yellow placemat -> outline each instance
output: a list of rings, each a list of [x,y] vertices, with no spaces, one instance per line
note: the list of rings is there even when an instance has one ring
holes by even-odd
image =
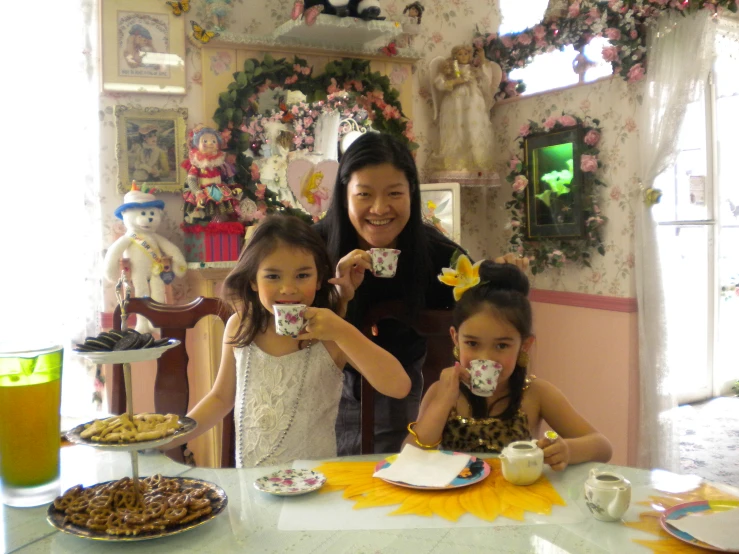
[[[516,486],[509,483],[503,478],[498,458],[484,459],[491,466],[491,473],[486,479],[474,485],[446,490],[419,490],[400,487],[372,477],[377,462],[327,462],[314,469],[326,475],[327,482],[320,492],[343,491],[343,497],[355,502],[353,509],[383,506],[401,505],[389,515],[411,514],[430,517],[436,515],[454,522],[467,512],[483,520],[492,522],[500,516],[521,521],[527,511],[540,514],[550,514],[553,505],[566,506],[565,502],[544,475],[530,486]]]
[[[632,539],[633,541],[650,549],[657,554],[706,553],[705,549],[690,545],[673,537],[663,530],[660,524],[660,518],[663,512],[679,504],[689,502],[726,499],[738,500],[736,498],[710,485],[704,483],[692,490],[681,493],[668,493],[650,496],[645,500],[635,504],[648,507],[652,509],[639,514],[639,521],[633,522],[623,522],[625,526],[659,536],[657,540]]]

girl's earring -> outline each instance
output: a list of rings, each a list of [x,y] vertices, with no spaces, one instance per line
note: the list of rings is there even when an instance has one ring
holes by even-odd
[[[459,360],[460,355],[460,351],[458,345],[455,345],[453,348],[453,355],[456,360]]]
[[[530,360],[529,355],[527,352],[522,350],[519,353],[517,361],[517,365],[522,366],[520,367],[526,368],[529,364]]]

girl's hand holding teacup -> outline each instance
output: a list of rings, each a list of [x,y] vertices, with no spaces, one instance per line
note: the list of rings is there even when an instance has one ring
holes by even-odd
[[[444,369],[440,375],[437,387],[437,398],[446,406],[451,410],[456,404],[460,393],[459,388],[460,381],[469,385],[470,379],[469,373],[463,368],[459,362],[456,362],[454,366]]]
[[[372,270],[372,259],[368,252],[359,249],[355,249],[342,258],[337,265],[335,277],[329,280],[329,283],[334,284],[337,288],[342,302],[347,303],[353,299],[356,290],[363,282],[366,270]]]
[[[562,471],[568,466],[570,457],[569,448],[565,440],[561,438],[554,432],[549,431],[545,434],[545,438],[541,439],[537,442],[537,446],[543,450],[544,456],[544,463],[548,464],[554,471]]]
[[[303,331],[297,338],[301,340],[335,341],[339,340],[342,332],[346,330],[348,323],[330,309],[323,308],[307,307],[304,313],[305,323]]]

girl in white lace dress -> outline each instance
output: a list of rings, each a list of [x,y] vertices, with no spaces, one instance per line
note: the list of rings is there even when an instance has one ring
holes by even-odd
[[[275,215],[267,218],[259,225],[224,284],[225,295],[239,308],[226,324],[220,368],[213,388],[188,415],[199,423],[196,431],[176,443],[191,439],[212,427],[235,407],[236,467],[284,464],[296,459],[322,459],[336,456],[335,424],[343,381],[343,367],[348,362],[364,375],[372,386],[385,395],[402,399],[410,391],[410,379],[396,358],[373,343],[337,314],[339,297],[336,285],[349,286],[347,281],[331,278],[333,272],[322,238],[299,218]],[[305,311],[306,327],[298,339],[276,334],[273,306],[280,303],[308,305]]]

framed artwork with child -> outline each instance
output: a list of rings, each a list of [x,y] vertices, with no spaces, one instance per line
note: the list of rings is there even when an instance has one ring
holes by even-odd
[[[125,106],[116,106],[115,111],[117,134],[116,155],[118,162],[118,192],[125,193],[130,189],[132,181],[136,181],[138,185],[163,192],[177,192],[181,191],[187,175],[181,164],[187,156],[186,127],[188,112],[186,108],[166,110],[157,108],[131,109]]]
[[[185,94],[185,17],[177,17],[167,2],[153,2],[145,0],[107,0],[101,3],[102,71],[102,91],[174,94]]]

